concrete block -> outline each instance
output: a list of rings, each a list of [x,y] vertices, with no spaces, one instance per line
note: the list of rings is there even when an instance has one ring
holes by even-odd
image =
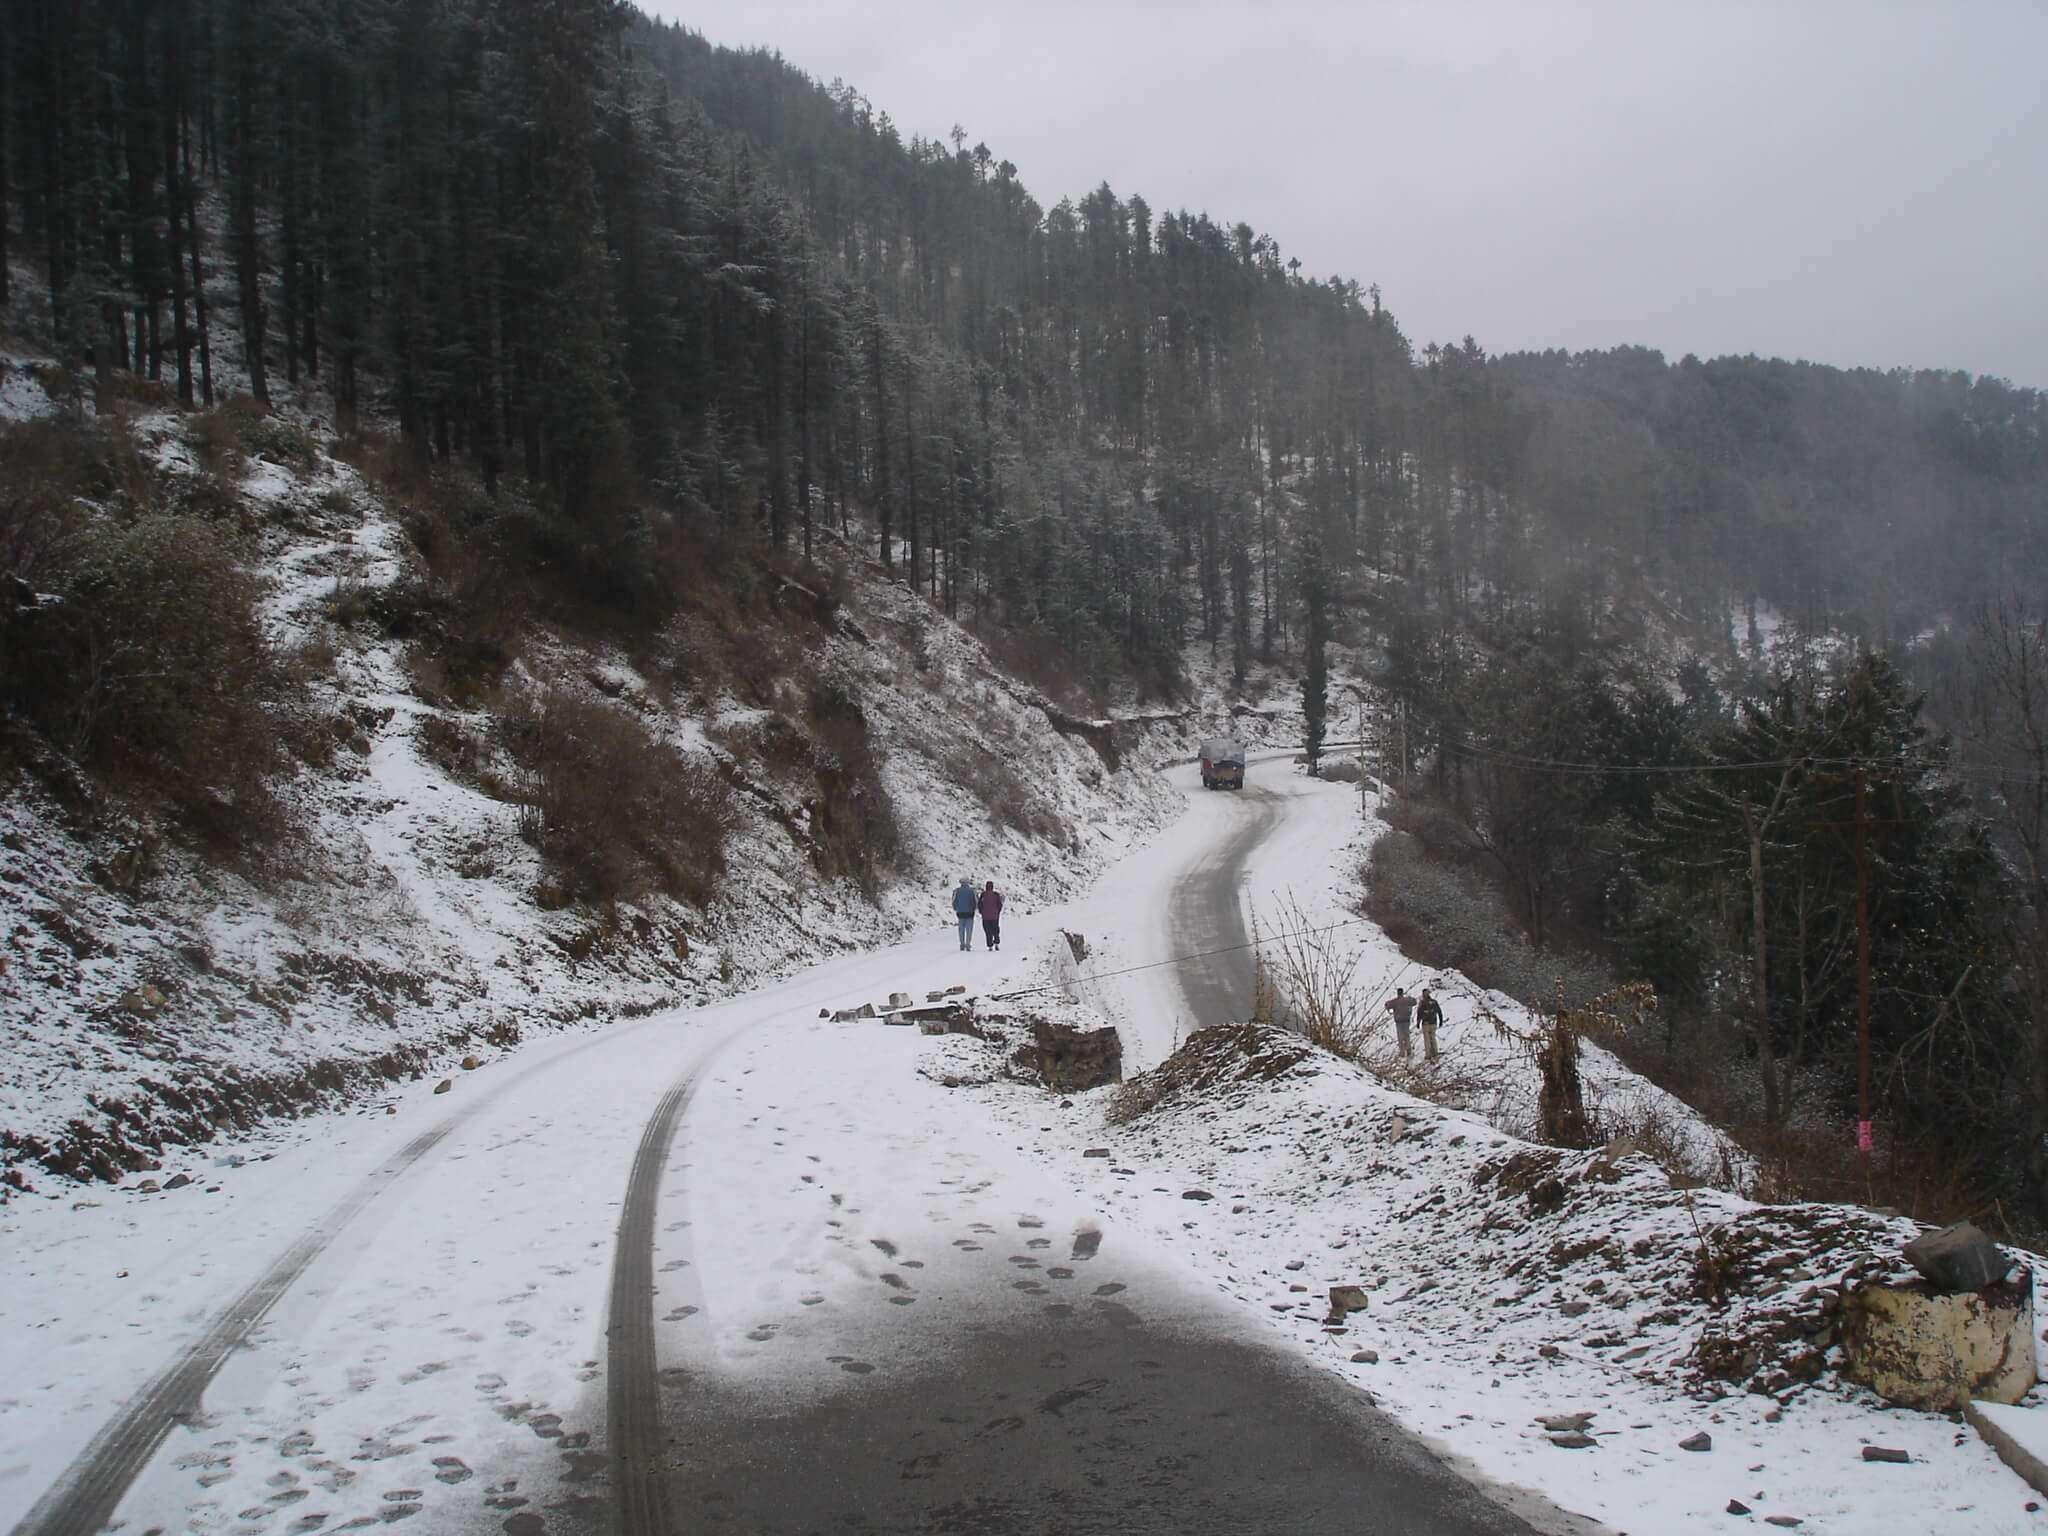
[[[2036,1382],[2031,1274],[2023,1270],[2016,1281],[1967,1292],[1942,1292],[1926,1281],[1901,1285],[1865,1284],[1843,1297],[1840,1328],[1846,1374],[1895,1404],[1932,1411],[1955,1411],[1973,1398],[2002,1403],[2017,1402]]]
[[[2024,1408],[2003,1403],[1969,1401],[1962,1406],[1965,1417],[2003,1462],[2039,1492],[2048,1496],[2048,1409]]]

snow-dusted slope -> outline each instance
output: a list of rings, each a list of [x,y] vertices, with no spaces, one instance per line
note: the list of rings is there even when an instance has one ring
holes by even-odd
[[[519,809],[442,766],[451,736],[490,744],[490,719],[433,701],[415,683],[405,646],[344,614],[417,569],[417,557],[392,511],[357,471],[331,455],[316,423],[301,417],[311,464],[252,455],[229,471],[259,535],[264,621],[279,651],[305,659],[314,729],[335,743],[327,762],[299,766],[285,796],[301,829],[272,870],[253,875],[203,860],[155,827],[111,809],[71,815],[26,775],[0,787],[0,1160],[16,1180],[151,1170],[165,1145],[190,1143],[544,1030],[725,996],[835,952],[950,923],[946,893],[961,874],[998,881],[1017,912],[1074,893],[1159,823],[1169,803],[1149,770],[1113,771],[1086,741],[1056,731],[1030,691],[998,671],[975,639],[880,572],[849,556],[847,618],[804,663],[858,697],[903,834],[903,856],[872,897],[849,880],[821,880],[799,838],[808,814],[796,787],[754,774],[729,851],[730,874],[707,909],[658,898],[614,912],[543,909],[541,858],[519,834]],[[653,687],[623,655],[544,631],[531,637],[511,687],[566,686],[634,710],[653,733],[705,761],[732,762],[726,741],[768,712],[722,692]],[[201,473],[194,417],[154,410],[128,423],[170,493]],[[998,825],[973,778],[988,763],[1024,768],[1029,803]],[[6,371],[11,415],[52,409],[16,358]]]

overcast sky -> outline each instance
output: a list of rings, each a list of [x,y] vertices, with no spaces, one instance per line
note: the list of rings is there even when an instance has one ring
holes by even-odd
[[[1885,0],[1620,0],[1616,3],[1136,0],[641,0],[642,6],[731,46],[770,46],[813,77],[857,85],[905,134],[944,135],[956,122],[1018,171],[1044,207],[1108,181],[1118,194],[1254,225],[1316,275],[1375,281],[1416,344],[1474,335],[1488,351],[1644,343],[1676,356],[1758,352],[1848,365],[1953,367],[2048,385],[2048,0],[1908,5]]]

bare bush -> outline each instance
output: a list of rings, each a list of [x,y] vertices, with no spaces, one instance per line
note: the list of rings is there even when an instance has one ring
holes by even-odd
[[[882,782],[863,711],[853,691],[838,680],[821,680],[812,686],[808,711],[815,742],[815,764],[818,792],[810,807],[817,860],[825,876],[851,875],[871,897],[878,891],[881,877],[895,867],[902,854],[902,839],[892,800]]]
[[[655,889],[702,904],[711,898],[726,867],[725,850],[735,819],[731,788],[712,767],[655,738],[636,715],[556,686],[507,710],[503,723],[505,746],[523,775],[518,790],[526,830],[572,894],[593,901],[631,900]]]
[[[1032,779],[1019,769],[1016,756],[1004,743],[962,739],[948,750],[942,767],[949,780],[969,792],[983,805],[995,826],[1011,828],[1024,836],[1064,847],[1072,841],[1071,829]]]
[[[1271,1020],[1296,1029],[1315,1045],[1354,1062],[1363,1062],[1380,1022],[1379,1005],[1392,986],[1391,977],[1365,974],[1344,945],[1334,940],[1326,925],[1315,925],[1292,897],[1279,905],[1270,933],[1263,930],[1255,917],[1256,969],[1255,1010],[1264,1011]]]
[[[190,828],[225,846],[257,847],[280,836],[287,822],[271,781],[283,767],[279,714],[295,694],[289,671],[266,644],[256,615],[260,584],[236,562],[234,547],[208,522],[150,510],[151,482],[130,446],[96,427],[35,422],[0,433],[0,548],[16,598],[0,607],[0,693],[51,740],[111,783],[169,806]]]

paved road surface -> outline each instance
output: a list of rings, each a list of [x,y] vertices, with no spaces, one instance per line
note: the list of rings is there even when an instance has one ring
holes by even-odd
[[[1249,859],[1260,842],[1278,825],[1284,810],[1284,799],[1270,791],[1251,786],[1237,791],[1202,791],[1230,804],[1234,822],[1227,836],[1217,841],[1175,889],[1168,919],[1174,953],[1203,956],[1179,966],[1177,975],[1189,1009],[1190,1029],[1245,1020],[1252,1010],[1255,968],[1249,932],[1239,895]]]
[[[1533,1529],[1477,1494],[1415,1440],[1337,1380],[1242,1339],[1242,1320],[1141,1266],[1118,1266],[1107,1249],[1042,1296],[1017,1298],[1007,1324],[961,1333],[944,1363],[820,1399],[782,1403],[709,1376],[676,1375],[665,1381],[671,1440],[670,1530],[761,1533],[928,1533],[932,1536],[1181,1536],[1372,1532],[1377,1536],[1505,1536]],[[944,1306],[928,1306],[910,1326],[937,1332],[958,1326]],[[991,1286],[1009,1283],[999,1245],[988,1249]]]
[[[620,1515],[658,1506],[669,1530],[751,1533],[898,1532],[950,1536],[1130,1536],[1258,1533],[1501,1536],[1537,1529],[1464,1479],[1365,1397],[1250,1334],[1244,1314],[1138,1253],[1080,1242],[1066,1259],[1039,1266],[1021,1232],[985,1236],[967,1271],[957,1242],[948,1279],[888,1325],[888,1349],[878,1349],[872,1319],[840,1343],[844,1385],[749,1383],[698,1360],[661,1373],[661,1444],[629,1447],[629,1460],[666,1454],[668,1481],[657,1500],[628,1497]],[[1168,921],[1177,953],[1246,943],[1239,893],[1248,858],[1285,815],[1285,798],[1256,788],[1230,796],[1232,824],[1177,889]],[[1252,955],[1247,949],[1185,966],[1182,982],[1195,1026],[1247,1016],[1252,987]],[[876,1372],[861,1356],[920,1361]],[[1539,1508],[1544,1530],[1565,1528],[1565,1518]]]

